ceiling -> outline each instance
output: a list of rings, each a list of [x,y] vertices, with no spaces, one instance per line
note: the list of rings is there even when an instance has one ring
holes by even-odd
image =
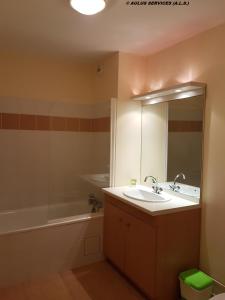
[[[153,53],[168,47],[192,36],[225,22],[225,0],[190,0],[190,6],[143,6],[139,5],[133,6],[126,5],[127,0],[111,0],[106,10],[94,16],[87,16],[81,15],[70,8],[69,1],[65,0],[0,0],[0,48],[42,51],[76,57],[83,58],[95,58],[108,53],[116,51],[128,52],[143,55]]]

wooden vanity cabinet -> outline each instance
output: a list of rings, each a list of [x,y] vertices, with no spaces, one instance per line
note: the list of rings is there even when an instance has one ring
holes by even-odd
[[[106,195],[105,204],[104,231],[104,253],[106,257],[140,289],[149,299],[156,300],[174,300],[178,299],[179,291],[179,285],[178,276],[181,271],[198,266],[199,260],[200,222],[200,208],[164,215],[152,216],[132,206],[110,196]]]
[[[107,201],[105,205],[104,237],[104,252],[107,258],[108,258],[124,273],[147,294],[151,294],[153,289],[153,274],[152,270],[154,267],[155,256],[156,234],[155,229],[137,218],[127,213],[120,208]]]
[[[126,225],[127,227],[125,239],[124,238],[125,244],[124,267],[124,272],[132,281],[138,285],[140,289],[148,295],[153,295],[154,283],[154,273],[153,271],[155,266],[156,252],[156,232],[154,228],[135,217],[127,215],[125,219]]]
[[[106,213],[107,217],[104,221],[104,250],[107,255],[118,268],[122,271],[124,271],[125,244],[125,233],[126,229],[124,221],[124,215],[123,211],[119,209],[115,206],[110,204],[108,202],[104,209],[105,213]]]

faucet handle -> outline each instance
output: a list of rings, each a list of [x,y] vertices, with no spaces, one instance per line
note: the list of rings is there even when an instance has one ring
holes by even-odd
[[[160,194],[163,190],[163,188],[159,186],[157,184],[152,186],[153,189],[156,194]]]
[[[180,186],[176,184],[170,184],[169,186],[172,191],[179,191],[180,190]]]

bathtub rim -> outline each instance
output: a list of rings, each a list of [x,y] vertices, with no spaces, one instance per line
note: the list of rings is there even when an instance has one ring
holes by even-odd
[[[78,223],[85,222],[104,217],[104,210],[101,211],[96,213],[89,213],[78,215],[66,217],[64,218],[50,219],[46,224],[33,226],[30,227],[13,230],[2,232],[0,232],[0,238],[1,236],[10,235],[24,233],[33,231],[38,230],[43,230],[47,228],[58,227],[58,226],[74,224],[74,223]]]

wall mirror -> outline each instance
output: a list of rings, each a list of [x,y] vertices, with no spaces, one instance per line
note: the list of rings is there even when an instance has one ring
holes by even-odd
[[[143,101],[142,110],[142,130],[141,165],[141,184],[145,184],[144,181],[145,176],[151,175],[157,178],[160,185],[165,189],[176,193],[194,201],[199,201],[200,197],[202,167],[203,139],[203,129],[205,94],[205,85],[198,83],[189,83],[189,84],[178,86],[141,96]]]

